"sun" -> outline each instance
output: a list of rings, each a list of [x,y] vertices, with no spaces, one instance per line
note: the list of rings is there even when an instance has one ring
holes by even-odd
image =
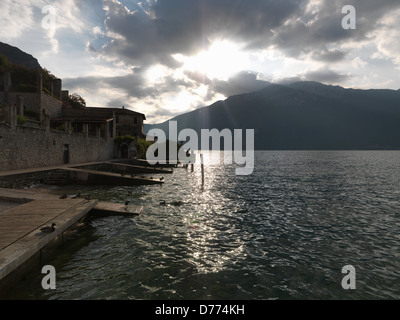
[[[176,55],[175,58],[176,59],[184,64],[183,68],[186,70],[200,72],[212,79],[217,79],[226,80],[234,74],[244,69],[248,58],[241,49],[240,45],[225,40],[223,41],[217,41],[212,44],[208,50],[201,52],[194,56],[188,57],[181,55]]]

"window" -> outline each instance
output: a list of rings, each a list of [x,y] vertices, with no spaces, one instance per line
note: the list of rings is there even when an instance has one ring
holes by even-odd
[[[137,124],[138,122],[138,118],[136,117],[134,117],[134,124]]]

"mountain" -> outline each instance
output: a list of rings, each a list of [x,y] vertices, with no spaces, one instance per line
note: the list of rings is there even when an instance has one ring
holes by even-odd
[[[333,149],[400,149],[400,90],[370,90],[346,89],[339,86],[326,85],[316,82],[296,82],[288,85],[272,84],[259,91],[233,96],[227,99],[185,114],[180,115],[170,120],[178,122],[178,132],[186,128],[194,129],[199,133],[201,129],[255,129],[255,149],[262,150],[310,150]],[[149,125],[145,126],[145,132],[153,128],[163,129],[168,136],[168,122],[155,125]]]
[[[38,60],[31,55],[24,52],[19,49],[19,48],[11,46],[5,43],[0,42],[0,54],[2,54],[7,57],[8,60],[13,63],[19,65],[23,65],[31,69],[37,68],[41,68],[40,63],[39,65]]]

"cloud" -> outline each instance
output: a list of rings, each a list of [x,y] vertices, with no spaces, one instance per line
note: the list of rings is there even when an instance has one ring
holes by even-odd
[[[8,41],[16,38],[22,36],[24,31],[35,28],[37,25],[38,8],[39,8],[45,4],[41,1],[25,0],[17,1],[0,1],[0,18],[1,24],[0,33],[0,37],[4,41]],[[22,16],[25,19],[21,19]]]
[[[289,84],[300,81],[313,81],[320,82],[326,84],[340,84],[348,80],[352,77],[351,75],[339,73],[335,71],[331,70],[327,68],[323,68],[321,69],[313,70],[309,71],[289,77],[281,79],[278,79],[274,82],[281,84]]]
[[[133,72],[129,75],[109,77],[91,77],[69,78],[65,79],[63,83],[64,87],[72,92],[76,92],[84,97],[87,96],[94,97],[91,101],[100,103],[105,106],[120,106],[124,105],[129,108],[129,106],[148,115],[148,120],[152,121],[152,116],[159,118],[165,117],[170,115],[174,116],[182,113],[182,108],[188,111],[210,104],[216,100],[228,96],[260,90],[271,83],[259,79],[256,73],[245,71],[239,72],[227,80],[209,79],[206,75],[196,72],[192,72],[186,71],[183,78],[177,78],[172,75],[168,75],[163,77],[161,82],[155,83],[149,83],[146,77],[146,70],[139,69],[139,72]],[[88,106],[97,106],[92,104],[88,104]]]
[[[399,39],[400,35],[399,24],[400,26],[400,9],[396,11],[389,11],[380,21],[380,28],[375,32],[377,41],[377,47],[380,53],[389,58],[392,59],[395,64],[400,65],[400,42],[393,39]]]
[[[339,84],[349,79],[351,76],[345,74],[341,74],[331,70],[327,69],[319,69],[321,70],[309,71],[307,72],[302,75],[301,78],[306,81],[314,81],[331,84]]]
[[[263,89],[271,83],[263,80],[259,80],[256,73],[246,71],[242,71],[230,78],[226,81],[216,79],[212,81],[210,85],[211,89],[216,93],[222,94],[228,97],[229,96],[251,92]]]
[[[180,64],[171,56],[178,53],[185,55],[193,55],[208,48],[214,39],[230,39],[246,43],[246,48],[266,47],[273,34],[272,29],[278,27],[295,14],[302,14],[301,4],[306,0],[275,1],[271,0],[236,1],[226,0],[185,0],[151,1],[148,10],[144,11],[139,7],[134,10],[129,9],[116,0],[104,0],[104,6],[107,16],[105,24],[110,41],[103,46],[103,53],[107,55],[118,56],[130,65],[143,66],[160,63],[173,68],[179,68]]]
[[[102,54],[113,57],[117,56],[130,66],[149,66],[158,62],[172,68],[178,68],[182,65],[172,57],[176,54],[191,56],[209,48],[214,40],[219,39],[241,42],[246,51],[273,48],[282,52],[289,57],[300,58],[306,57],[313,61],[325,63],[337,63],[346,59],[349,49],[344,50],[339,48],[342,43],[352,41],[365,41],[380,24],[380,20],[389,10],[400,6],[400,2],[396,0],[385,0],[378,2],[374,0],[357,1],[353,0],[330,1],[326,0],[290,0],[286,1],[264,0],[235,1],[229,0],[177,0],[159,1],[151,0],[129,9],[117,0],[104,0],[106,15],[105,26],[109,40],[103,47]],[[357,30],[353,32],[342,28],[341,23],[344,16],[341,11],[342,7],[351,4],[357,8]]]
[[[333,84],[382,85],[389,77],[392,81],[391,86],[399,86],[398,68],[400,64],[399,30],[400,0],[340,0],[336,1],[322,0],[150,0],[143,1],[111,0],[94,1],[90,0],[23,0],[17,1],[5,0],[0,2],[0,36],[3,40],[35,56],[43,66],[64,79],[64,87],[80,94],[93,106],[125,105],[154,117],[172,115],[179,111],[184,112],[225,97],[261,89],[270,83],[263,79],[273,79],[277,82],[290,82],[309,80]],[[218,73],[210,73],[214,66],[223,65],[217,60],[191,67],[185,61],[198,58],[200,51],[206,51],[219,43],[230,43],[236,46],[240,55],[235,56],[233,50],[229,51],[232,63],[222,55],[222,61],[227,63],[226,73],[218,79]],[[51,32],[40,27],[43,16],[41,10],[47,3],[57,8],[56,29]],[[340,11],[344,5],[354,5],[357,13],[357,30],[344,30],[340,24],[344,16]]]

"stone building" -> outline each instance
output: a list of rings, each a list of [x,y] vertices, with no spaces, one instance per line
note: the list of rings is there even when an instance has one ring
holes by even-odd
[[[51,118],[60,116],[62,108],[62,79],[54,79],[52,82],[51,90],[50,94],[43,91],[43,85],[42,76],[38,73],[36,81],[36,92],[28,92],[16,91],[11,82],[11,77],[9,72],[3,72],[3,89],[0,93],[0,121],[6,121],[10,116],[9,106],[15,106],[17,114],[23,117],[24,113],[37,114],[36,119],[29,119],[32,120],[31,125],[35,125],[34,121],[37,121],[36,125],[43,124],[47,116]]]
[[[143,130],[143,126],[146,119],[145,115],[125,108],[101,108],[89,107],[79,110],[62,107],[61,116],[56,118],[51,119],[51,123],[52,128],[56,128],[56,127],[64,124],[66,128],[70,128],[74,132],[82,132],[82,130],[89,131],[90,135],[112,137],[123,136],[144,137]]]
[[[60,79],[54,79],[50,94],[43,91],[41,75],[37,77],[36,92],[18,92],[12,86],[9,73],[5,72],[3,76],[3,89],[0,93],[0,171],[52,166],[68,163],[74,164],[89,162],[105,161],[118,157],[132,157],[136,156],[135,144],[125,145],[119,145],[113,140],[120,135],[129,135],[137,137],[143,137],[143,123],[145,115],[123,108],[86,108],[82,110],[76,110],[63,107],[62,95],[66,93],[62,91],[62,83]],[[18,116],[26,115],[25,123],[19,123]]]

